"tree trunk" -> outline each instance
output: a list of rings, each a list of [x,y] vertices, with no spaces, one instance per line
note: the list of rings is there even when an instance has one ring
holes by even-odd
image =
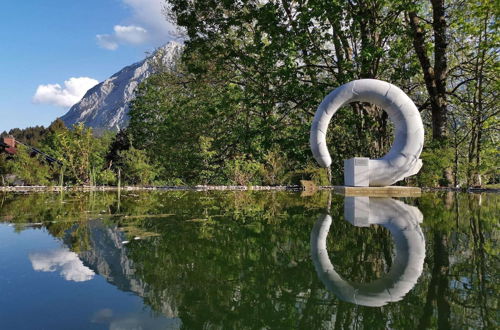
[[[413,45],[423,71],[424,79],[430,102],[432,119],[432,132],[433,140],[440,141],[446,140],[447,136],[447,101],[446,92],[447,64],[446,51],[447,47],[446,34],[446,24],[444,0],[430,0],[433,12],[433,23],[432,25],[434,37],[434,65],[432,65],[426,50],[425,30],[420,23],[420,19],[415,11],[408,12],[410,28],[413,36]]]
[[[444,0],[431,0],[433,11],[433,13],[434,47],[434,75],[436,90],[436,94],[435,99],[436,105],[432,107],[433,129],[433,137],[439,140],[445,139],[447,134],[447,107],[446,90],[447,68],[447,63],[446,52],[447,48],[446,33],[446,24]]]

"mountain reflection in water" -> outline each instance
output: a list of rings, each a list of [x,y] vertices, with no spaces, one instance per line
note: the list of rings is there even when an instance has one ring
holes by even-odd
[[[124,232],[117,227],[104,224],[102,220],[94,220],[87,223],[88,237],[91,248],[78,254],[84,264],[122,291],[131,292],[143,298],[156,293],[150,290],[151,286],[144,279],[139,276],[135,276],[135,271],[136,267],[134,261],[128,256],[129,252],[125,244],[123,244],[124,238]],[[174,302],[166,295],[159,299],[159,304],[154,306],[158,312],[169,318],[174,318],[178,316],[178,312]],[[72,236],[70,232],[68,236]]]
[[[421,198],[397,200],[369,199],[346,199],[333,195],[329,214],[318,217],[330,197],[324,193],[303,197],[298,194],[283,192],[173,192],[123,193],[120,200],[115,193],[99,193],[0,195],[0,317],[3,327],[10,329],[34,327],[56,329],[74,328],[75,323],[84,329],[133,328],[318,329],[362,327],[371,329],[494,328],[498,308],[495,285],[498,281],[498,195],[444,194],[424,194]]]

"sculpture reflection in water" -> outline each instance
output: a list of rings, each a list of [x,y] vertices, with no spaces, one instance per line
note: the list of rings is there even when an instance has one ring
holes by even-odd
[[[326,241],[332,219],[329,214],[322,215],[315,224],[311,233],[311,253],[317,274],[326,287],[340,299],[355,304],[373,307],[379,307],[402,299],[415,285],[422,272],[425,255],[425,240],[419,224],[423,221],[423,215],[416,207],[410,206],[398,200],[390,198],[356,197],[345,197],[344,212],[345,219],[355,226],[360,227],[365,227],[376,224],[383,226],[389,230],[394,240],[396,253],[395,259],[389,272],[381,278],[368,284],[352,283],[345,280],[336,272],[327,252]]]

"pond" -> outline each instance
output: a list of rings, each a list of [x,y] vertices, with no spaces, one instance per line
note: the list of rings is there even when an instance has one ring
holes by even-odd
[[[333,329],[341,328],[394,329],[438,329],[496,328],[498,319],[498,222],[500,199],[496,194],[427,193],[419,198],[388,199],[376,198],[345,198],[325,191],[308,196],[290,192],[122,192],[121,196],[110,192],[49,194],[0,194],[0,320],[2,329]]]

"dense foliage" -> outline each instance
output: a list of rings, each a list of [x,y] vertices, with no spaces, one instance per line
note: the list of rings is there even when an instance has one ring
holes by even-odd
[[[161,164],[160,176],[184,182],[282,183],[289,183],[297,174],[311,178],[313,173],[307,135],[314,111],[325,95],[339,85],[358,78],[375,78],[389,81],[401,87],[416,103],[422,113],[427,130],[423,173],[415,179],[422,185],[481,185],[481,176],[485,184],[498,182],[498,107],[494,101],[498,94],[498,22],[499,5],[486,1],[467,1],[448,4],[441,0],[412,2],[402,1],[243,1],[168,0],[169,18],[182,29],[186,38],[184,55],[174,72],[164,72],[151,78],[142,85],[132,106],[130,131],[147,150],[150,156]],[[334,182],[342,183],[342,160],[354,156],[378,157],[385,153],[391,145],[392,128],[386,114],[372,105],[355,103],[336,114],[329,134]]]

